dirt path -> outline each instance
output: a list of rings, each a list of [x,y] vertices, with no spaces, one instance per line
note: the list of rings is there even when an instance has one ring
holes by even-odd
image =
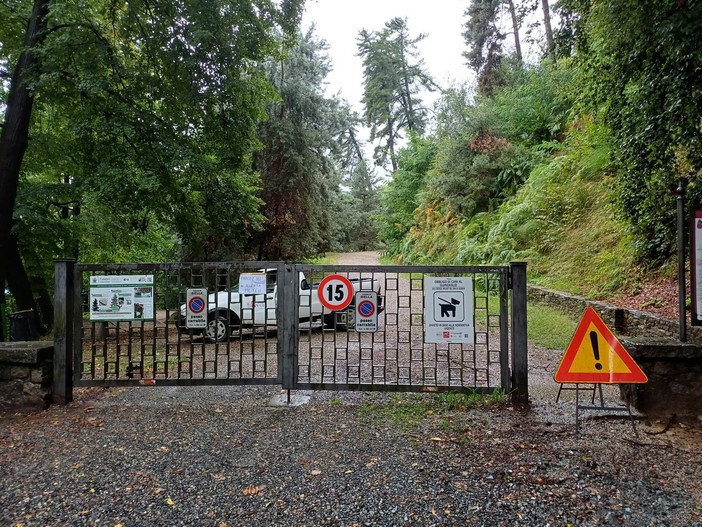
[[[279,386],[204,386],[107,389],[97,398],[94,392],[79,392],[74,403],[31,415],[0,415],[0,525],[155,526],[227,525],[232,526],[286,525],[339,527],[432,526],[585,526],[607,525],[676,527],[702,524],[702,486],[698,477],[702,460],[700,434],[688,428],[639,421],[640,439],[635,439],[627,419],[587,416],[579,432],[575,432],[572,394],[555,404],[556,386],[551,377],[560,353],[531,346],[529,356],[532,409],[526,410],[506,405],[451,409],[430,404],[441,399],[431,394],[391,394],[359,392],[309,392],[309,403],[294,407],[270,407],[271,396],[280,393]],[[338,263],[378,265],[377,252],[343,254]],[[412,414],[412,423],[395,419]]]
[[[342,265],[381,265],[380,260],[380,253],[376,251],[365,251],[363,252],[341,253],[335,253],[334,257],[338,258],[338,263]]]

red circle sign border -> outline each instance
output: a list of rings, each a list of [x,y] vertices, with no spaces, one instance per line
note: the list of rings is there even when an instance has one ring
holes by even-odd
[[[322,279],[318,288],[318,297],[323,306],[333,311],[339,311],[345,309],[351,302],[353,298],[353,287],[350,281],[346,277],[336,274],[329,275]],[[331,280],[340,280],[346,287],[348,292],[347,297],[341,304],[335,305],[328,302],[324,297],[324,288]]]
[[[192,313],[197,314],[201,313],[205,308],[207,304],[204,298],[199,296],[194,296],[189,300],[188,305],[189,309]],[[202,308],[198,310],[194,309],[192,304],[194,300],[198,300],[202,301]]]
[[[367,299],[360,301],[357,307],[357,311],[359,315],[363,318],[372,318],[375,313],[375,305],[371,300]],[[366,305],[366,304],[370,305],[371,309],[372,309],[370,313],[369,314],[365,314],[361,312],[362,306]]]

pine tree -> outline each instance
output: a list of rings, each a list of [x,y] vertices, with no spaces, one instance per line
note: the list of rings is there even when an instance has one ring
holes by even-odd
[[[374,155],[376,165],[385,166],[389,159],[393,171],[397,170],[397,143],[404,131],[414,132],[421,135],[425,129],[428,109],[424,107],[419,94],[422,89],[433,91],[437,86],[425,70],[423,60],[418,59],[417,44],[427,37],[424,33],[413,38],[410,36],[406,19],[394,18],[385,24],[383,30],[376,32],[362,30],[357,41],[359,55],[363,59],[364,75],[364,91],[363,100],[366,123],[371,128],[371,141],[378,141]]]

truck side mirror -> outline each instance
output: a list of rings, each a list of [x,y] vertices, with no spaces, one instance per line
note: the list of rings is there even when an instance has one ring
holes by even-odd
[[[309,290],[310,288],[306,278],[302,278],[301,285],[300,284],[301,290]]]

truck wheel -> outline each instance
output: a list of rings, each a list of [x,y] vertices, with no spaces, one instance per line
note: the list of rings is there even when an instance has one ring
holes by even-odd
[[[347,331],[347,326],[343,324],[338,323],[336,320],[336,313],[331,313],[329,314],[325,314],[323,318],[323,323],[325,328],[331,329],[335,329],[342,332]]]
[[[207,326],[204,331],[204,335],[207,341],[212,342],[223,342],[229,340],[230,329],[228,323],[227,317],[220,313],[215,313],[210,315]]]

